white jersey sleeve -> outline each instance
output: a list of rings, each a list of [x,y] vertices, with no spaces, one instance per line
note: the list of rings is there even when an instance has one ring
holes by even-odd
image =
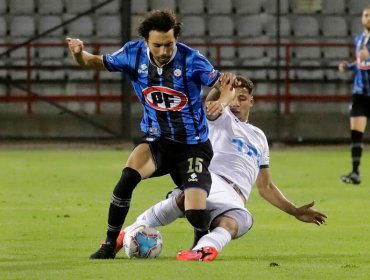
[[[260,168],[268,167],[269,163],[269,149],[266,137],[262,130],[246,122],[240,121],[230,110],[228,106],[224,112],[215,121],[208,120],[210,131],[209,138],[213,147],[214,155],[209,168],[211,172],[224,177],[238,185],[246,198],[248,199],[252,188],[257,178]]]

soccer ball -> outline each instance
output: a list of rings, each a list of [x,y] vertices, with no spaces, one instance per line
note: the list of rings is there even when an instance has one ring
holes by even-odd
[[[141,225],[125,233],[123,245],[126,254],[128,258],[135,258],[133,257],[142,258],[155,258],[159,256],[161,252],[163,242],[162,237],[159,231],[152,227]]]

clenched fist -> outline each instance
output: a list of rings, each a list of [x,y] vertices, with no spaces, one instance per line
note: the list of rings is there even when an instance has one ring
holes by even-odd
[[[338,68],[340,72],[344,72],[348,70],[348,62],[342,61],[344,62],[341,62],[338,66]]]
[[[79,54],[83,51],[84,47],[84,43],[80,39],[72,38],[66,38],[66,43],[67,41],[68,46],[71,51],[73,55],[78,54]]]

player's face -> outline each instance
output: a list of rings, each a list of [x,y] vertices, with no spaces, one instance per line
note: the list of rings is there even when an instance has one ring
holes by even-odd
[[[174,51],[176,44],[176,40],[173,29],[172,29],[167,32],[161,32],[154,30],[150,31],[149,34],[147,41],[146,39],[146,44],[149,49],[151,54],[154,61],[157,66],[161,67],[169,62]]]
[[[230,105],[230,109],[233,114],[241,121],[247,121],[248,119],[250,109],[253,105],[253,95],[248,92],[250,91],[246,88],[235,88],[235,92],[236,94],[234,99]]]
[[[370,8],[368,9],[364,9],[362,15],[362,23],[365,29],[368,29],[366,30],[370,31]]]

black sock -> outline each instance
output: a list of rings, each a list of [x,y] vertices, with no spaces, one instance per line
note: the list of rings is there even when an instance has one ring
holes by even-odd
[[[129,210],[132,194],[137,184],[141,181],[141,177],[139,173],[135,170],[131,168],[127,167],[123,169],[121,177],[116,186],[113,192],[111,201],[109,209],[108,220],[107,238],[106,241],[115,244],[125,219]]]
[[[194,229],[194,235],[193,244],[191,248],[192,249],[196,246],[199,240],[205,235],[209,233],[209,230],[204,231],[200,231],[196,229]]]
[[[351,146],[352,166],[352,172],[359,174],[359,168],[362,154],[363,146],[362,140],[363,136],[363,133],[359,131],[353,130],[351,130]]]
[[[191,225],[197,230],[201,232],[207,231],[209,229],[210,217],[211,219],[210,212],[206,209],[190,209],[185,211],[185,216]]]

